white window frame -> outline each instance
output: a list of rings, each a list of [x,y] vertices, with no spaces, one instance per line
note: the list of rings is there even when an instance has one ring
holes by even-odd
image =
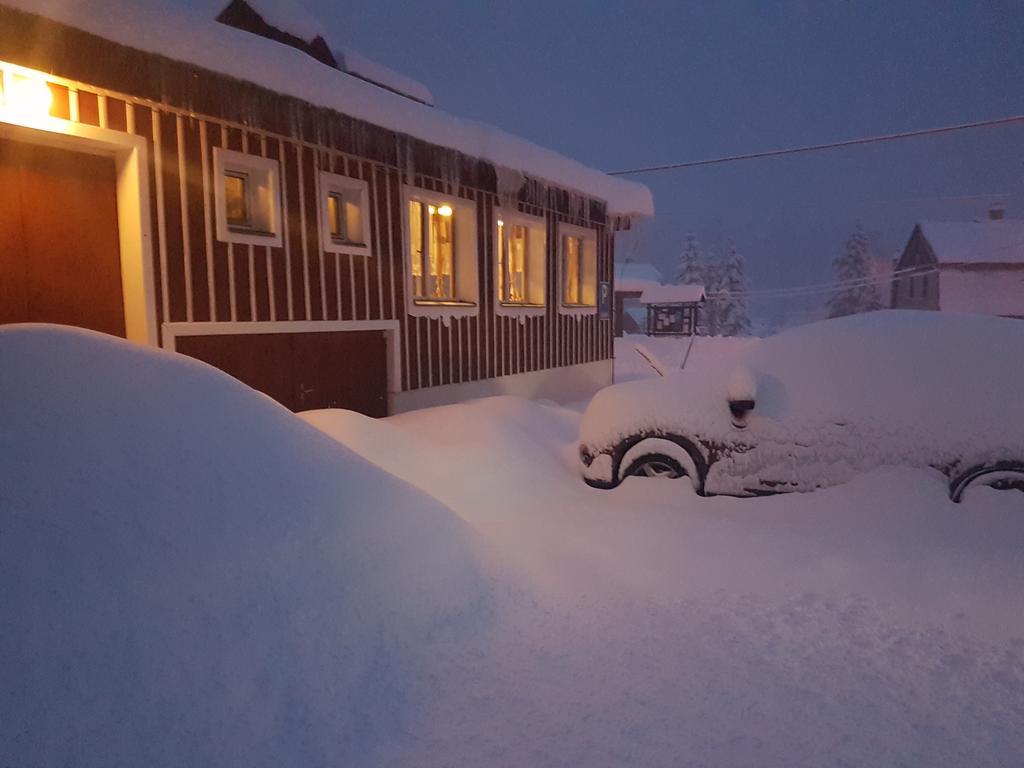
[[[406,279],[406,303],[407,313],[412,316],[443,318],[477,316],[479,312],[479,263],[476,201],[410,186],[404,186],[402,198],[403,246],[403,262]],[[414,201],[437,207],[448,205],[453,209],[455,242],[453,255],[456,296],[454,300],[441,300],[417,299],[414,295],[410,236],[409,205]]]
[[[544,218],[525,214],[520,211],[496,207],[494,213],[493,240],[494,264],[494,278],[493,291],[496,314],[504,316],[543,316],[547,310],[547,224]],[[526,271],[527,289],[531,302],[523,304],[503,303],[500,296],[499,253],[499,221],[503,222],[506,241],[505,250],[506,258],[508,253],[507,240],[512,225],[520,225],[527,227],[527,267]]]
[[[278,160],[216,147],[214,151],[213,158],[215,213],[217,239],[224,242],[241,244],[280,247],[282,243],[280,174]],[[227,220],[224,178],[229,174],[245,174],[250,184],[249,206],[253,212],[255,227],[251,230],[230,227]]]
[[[559,222],[557,229],[557,243],[555,252],[557,261],[557,276],[556,295],[559,314],[579,317],[597,314],[598,288],[597,230]],[[583,273],[585,297],[588,287],[592,303],[578,305],[567,305],[564,301],[564,239],[567,235],[582,239],[583,249],[581,269]]]
[[[328,172],[322,170],[319,175],[320,219],[321,244],[323,251],[330,253],[342,253],[366,256],[372,255],[372,236],[370,223],[369,186],[367,181]],[[357,200],[359,205],[362,228],[361,242],[335,240],[331,232],[329,210],[329,196],[337,195],[348,201]]]

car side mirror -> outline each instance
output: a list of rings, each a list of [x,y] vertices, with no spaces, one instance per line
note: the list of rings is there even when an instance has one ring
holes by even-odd
[[[755,401],[751,399],[745,399],[739,400],[729,399],[729,409],[732,416],[732,422],[734,426],[741,429],[746,428],[747,424],[747,416],[755,407]]]
[[[744,429],[747,425],[747,418],[750,412],[754,410],[757,396],[757,378],[753,371],[742,368],[733,372],[727,383],[727,400],[733,424],[737,429]]]

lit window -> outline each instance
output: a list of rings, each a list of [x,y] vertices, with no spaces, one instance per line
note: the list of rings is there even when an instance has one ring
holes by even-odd
[[[455,291],[454,228],[454,211],[450,205],[437,206],[414,200],[409,202],[410,240],[410,251],[412,255],[412,272],[414,279],[414,294],[417,300],[442,301],[452,301],[458,299]]]
[[[596,309],[597,288],[596,232],[562,223],[559,228],[560,238],[560,303],[562,310],[570,314],[591,313]]]
[[[322,171],[320,175],[320,186],[322,198],[322,226],[321,239],[325,251],[370,255],[370,239],[368,221],[368,207],[369,195],[367,182]]]
[[[564,279],[563,286],[563,303],[569,306],[582,305],[582,269],[581,261],[583,248],[581,238],[573,236],[564,236],[563,241],[564,266],[563,275]]]
[[[281,246],[279,176],[278,161],[219,148],[214,148],[215,203],[217,236],[219,240],[234,243],[276,246]]]
[[[474,314],[478,296],[477,275],[476,208],[471,201],[429,193],[421,190],[406,189],[406,220],[408,227],[406,243],[411,281],[410,290],[413,314],[418,313],[416,307],[423,307],[426,314]],[[453,307],[462,307],[465,311],[449,311]]]
[[[249,198],[250,188],[247,174],[231,171],[226,171],[224,177],[225,214],[229,228],[250,230],[253,228]]]
[[[525,308],[539,308],[542,313],[545,302],[545,274],[546,224],[543,218],[527,216],[516,211],[501,211],[496,222],[496,271],[498,307],[513,310],[512,314],[519,314]]]

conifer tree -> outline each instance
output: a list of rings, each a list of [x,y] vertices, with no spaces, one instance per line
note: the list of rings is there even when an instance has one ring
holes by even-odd
[[[675,277],[675,283],[680,284],[704,284],[706,268],[704,256],[699,242],[695,234],[689,233],[685,237],[684,245]]]
[[[845,253],[833,261],[836,282],[843,283],[828,301],[829,317],[833,318],[854,314],[879,310],[882,306],[878,289],[871,281],[872,277],[869,240],[859,226],[847,241]]]
[[[746,302],[746,294],[748,287],[745,275],[745,261],[733,243],[721,261],[718,298],[714,303],[716,307],[715,318],[718,334],[726,336],[734,336],[749,335],[752,329]]]

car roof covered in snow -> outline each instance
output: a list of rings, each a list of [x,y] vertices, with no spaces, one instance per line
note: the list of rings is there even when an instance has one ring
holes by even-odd
[[[611,214],[649,216],[654,214],[653,199],[647,186],[611,176],[488,125],[455,116],[367,82],[366,67],[360,77],[328,67],[300,50],[215,22],[214,0],[111,0],[0,0],[0,4],[57,21],[115,42],[242,80],[446,148],[605,201]],[[322,28],[307,14],[288,21],[295,34],[307,35]]]
[[[674,285],[658,285],[647,287],[643,292],[640,298],[642,304],[666,304],[693,303],[701,301],[705,298],[705,290],[703,285],[691,284],[678,284]]]
[[[987,264],[1010,263],[1024,263],[1024,220],[1003,219],[966,222],[921,221],[919,225],[939,263]]]

